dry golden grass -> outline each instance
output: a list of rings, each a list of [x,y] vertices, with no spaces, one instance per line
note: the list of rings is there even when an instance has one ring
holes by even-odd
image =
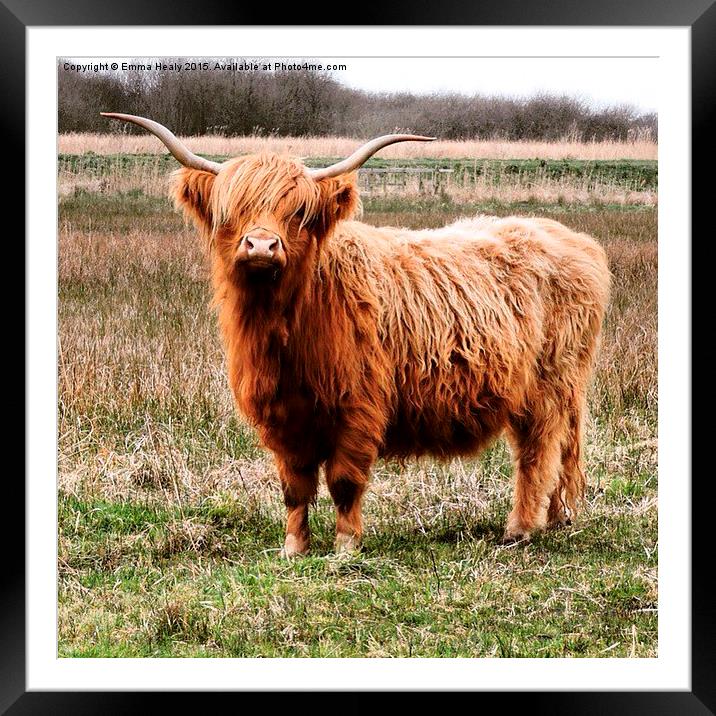
[[[527,159],[531,158],[556,159],[613,160],[621,159],[656,160],[658,147],[654,141],[639,139],[629,142],[583,142],[567,139],[556,142],[481,140],[451,141],[438,141],[427,143],[408,142],[382,149],[381,156],[387,158],[428,158],[451,159],[473,158],[492,159]],[[345,157],[360,145],[361,140],[343,137],[227,137],[215,135],[181,138],[193,152],[217,156],[229,156],[266,151],[291,154],[302,157]],[[146,134],[128,134],[119,132],[108,134],[82,133],[68,133],[59,135],[59,153],[80,154],[91,151],[98,154],[110,154],[165,153],[165,147],[158,139]]]
[[[174,495],[175,489],[163,475],[170,474],[190,493],[207,478],[206,467],[236,473],[232,459],[219,467],[206,451],[205,438],[209,430],[214,445],[224,448],[241,432],[245,447],[257,448],[247,428],[238,425],[224,374],[223,357],[210,310],[206,259],[193,231],[170,213],[165,219],[176,226],[171,231],[155,231],[136,226],[118,234],[112,231],[80,229],[70,221],[62,222],[59,241],[60,319],[60,480],[65,488],[78,479],[86,488],[114,491],[117,479],[126,490],[126,480],[163,485]],[[585,212],[568,215],[546,211],[531,212],[551,216],[600,239],[607,251],[615,283],[591,398],[592,411],[603,427],[592,436],[600,446],[596,460],[609,460],[615,444],[655,441],[657,393],[656,214],[654,210]],[[399,214],[367,213],[366,220],[379,224],[394,223],[410,226],[436,226],[460,214],[459,210],[452,216],[444,211]],[[172,422],[177,432],[172,443],[163,432],[167,421]]]
[[[658,195],[656,191],[633,188],[611,181],[594,180],[588,177],[579,177],[567,176],[554,179],[545,172],[537,172],[528,176],[520,174],[501,176],[499,183],[494,182],[495,176],[488,173],[479,176],[463,185],[446,181],[440,191],[456,203],[486,203],[495,202],[511,204],[516,203],[551,204],[592,204],[633,205],[656,206]],[[403,194],[408,197],[416,197],[422,194],[416,180],[412,180]],[[377,188],[369,192],[363,194],[381,196],[381,189]]]

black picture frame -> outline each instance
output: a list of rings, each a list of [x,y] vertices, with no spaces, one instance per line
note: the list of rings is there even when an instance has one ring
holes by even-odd
[[[443,0],[440,4],[414,1],[352,11],[360,24],[444,26],[448,25],[679,26],[691,27],[692,145],[699,150],[692,154],[692,226],[712,211],[711,187],[707,165],[715,129],[714,104],[716,93],[716,7],[713,0],[604,0],[599,3],[571,0],[493,0],[470,6],[457,0]],[[275,7],[204,0],[200,3],[177,0],[98,2],[91,0],[0,0],[0,94],[4,106],[0,114],[4,151],[14,173],[5,190],[6,206],[20,206],[25,193],[25,31],[28,26],[155,25],[264,25],[276,15]],[[711,475],[705,472],[695,477],[683,475],[684,489],[692,488],[692,578],[691,691],[487,693],[473,694],[475,708],[486,709],[493,698],[500,699],[499,709],[524,708],[531,713],[576,714],[716,714],[716,635],[711,578],[713,559],[709,498]],[[0,714],[80,714],[140,712],[168,708],[177,695],[185,708],[207,709],[206,694],[193,693],[27,692],[25,678],[25,555],[6,541],[0,592]],[[282,13],[283,25],[319,25],[336,23],[335,9],[291,4]],[[24,519],[25,489],[21,481],[5,479],[5,512]],[[363,711],[377,694],[361,693],[344,703],[342,710]],[[425,708],[443,707],[446,694],[421,694],[419,704]],[[397,695],[378,694],[382,706],[389,706]],[[272,707],[289,700],[289,695],[276,693]],[[238,695],[233,696],[235,706],[252,707]]]

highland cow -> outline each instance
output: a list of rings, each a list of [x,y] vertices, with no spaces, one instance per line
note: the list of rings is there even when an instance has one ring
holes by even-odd
[[[609,292],[610,277],[604,251],[593,239],[549,219],[475,216],[432,231],[376,227],[352,220],[359,206],[355,172],[377,150],[394,142],[432,139],[413,135],[390,135],[370,141],[345,160],[324,169],[308,169],[299,159],[273,154],[250,155],[216,163],[193,154],[166,128],[148,119],[112,113],[105,116],[133,122],[155,134],[184,166],[173,177],[173,199],[207,239],[212,261],[214,299],[224,343],[229,382],[238,408],[257,429],[262,443],[274,453],[287,511],[284,556],[303,554],[309,549],[308,509],[316,497],[321,465],[336,509],[336,550],[357,549],[362,535],[361,502],[373,463],[380,457],[404,459],[428,454],[440,458],[474,455],[505,432],[515,455],[514,503],[503,534],[506,541],[528,539],[535,531],[568,523],[583,499],[582,430],[586,396]]]

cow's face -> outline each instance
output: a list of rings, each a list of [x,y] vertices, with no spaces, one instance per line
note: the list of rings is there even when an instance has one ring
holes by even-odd
[[[299,280],[302,270],[317,253],[337,222],[353,214],[358,205],[355,172],[377,151],[394,143],[408,141],[431,141],[435,138],[409,134],[391,134],[375,138],[362,145],[348,157],[324,168],[308,169],[298,160],[274,154],[244,156],[221,163],[196,155],[168,129],[154,120],[134,115],[111,112],[102,115],[140,126],[158,137],[185,168],[175,173],[173,192],[175,202],[200,228],[210,241],[227,277],[240,280],[252,277],[277,279],[293,272],[295,282]]]
[[[182,169],[175,174],[174,195],[175,201],[209,238],[228,275],[256,279],[277,279],[292,269],[301,267],[320,250],[324,240],[331,232],[336,222],[353,214],[359,204],[354,173],[316,180],[307,173],[302,163],[297,160],[272,154],[242,157],[226,162],[218,174],[192,169]]]

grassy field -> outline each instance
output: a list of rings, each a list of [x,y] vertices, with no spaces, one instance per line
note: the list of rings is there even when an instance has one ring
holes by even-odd
[[[658,146],[649,133],[645,132],[630,141],[586,142],[567,137],[560,141],[526,141],[482,140],[450,141],[439,140],[428,143],[404,143],[388,147],[380,152],[383,158],[415,158],[456,159],[475,158],[516,160],[539,158],[543,159],[626,160],[656,160]],[[181,138],[192,152],[220,156],[234,156],[262,151],[286,152],[304,157],[347,156],[364,140],[344,137],[297,137],[257,136],[226,137],[219,135]],[[99,154],[164,154],[164,147],[156,138],[144,133],[127,133],[122,126],[120,131],[109,134],[79,133],[65,133],[59,136],[58,152],[79,155],[88,152]],[[121,125],[108,121],[108,125],[115,129]]]
[[[235,415],[223,370],[222,353],[208,299],[206,258],[194,233],[164,200],[167,169],[154,162],[155,183],[146,188],[142,160],[130,160],[120,187],[111,175],[112,160],[95,173],[102,186],[82,186],[82,171],[92,156],[60,163],[59,290],[59,414],[58,537],[59,655],[65,657],[217,656],[464,657],[538,656],[653,657],[657,652],[657,234],[655,168],[637,163],[628,171],[654,179],[628,200],[606,202],[594,185],[583,187],[578,171],[566,172],[560,181],[574,190],[553,198],[548,192],[519,198],[504,189],[485,197],[461,193],[369,195],[364,202],[364,221],[417,227],[436,226],[473,211],[548,215],[600,239],[608,252],[615,286],[590,403],[591,415],[587,428],[588,505],[573,527],[507,548],[498,544],[510,502],[510,452],[500,441],[477,461],[378,463],[365,504],[364,551],[348,558],[332,556],[333,510],[324,486],[312,517],[313,555],[290,563],[279,559],[284,510],[274,466],[252,431]]]

